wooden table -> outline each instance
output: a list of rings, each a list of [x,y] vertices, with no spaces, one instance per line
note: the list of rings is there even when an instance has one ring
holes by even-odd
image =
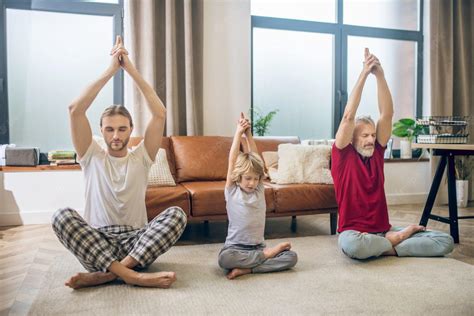
[[[474,216],[458,216],[455,179],[455,164],[454,157],[457,155],[474,155],[474,144],[419,144],[415,143],[412,148],[431,149],[433,155],[441,157],[431,186],[419,225],[426,226],[430,218],[450,225],[450,231],[455,243],[459,243],[459,237],[458,220],[461,219],[474,218]],[[431,214],[432,208],[447,164],[448,167],[447,172],[448,186],[449,218]]]

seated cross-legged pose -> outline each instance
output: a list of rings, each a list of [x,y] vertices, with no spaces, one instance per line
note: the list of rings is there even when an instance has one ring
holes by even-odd
[[[404,228],[390,227],[387,204],[384,189],[384,152],[391,135],[393,108],[392,98],[379,60],[366,49],[363,69],[350,96],[341,121],[332,150],[331,172],[333,177],[337,203],[339,207],[338,236],[339,246],[346,255],[355,259],[363,259],[385,255],[410,256],[442,256],[449,253],[453,250],[453,239],[449,234],[433,231],[427,231],[425,227],[417,225],[411,225]],[[363,88],[367,78],[370,74],[374,75],[377,83],[378,105],[380,117],[376,125],[369,116],[355,117],[360,101]]]
[[[256,145],[251,132],[249,120],[241,113],[229,155],[228,168],[225,190],[226,208],[229,221],[228,232],[224,247],[219,253],[218,262],[220,267],[229,271],[226,278],[233,279],[239,276],[251,273],[261,273],[279,271],[292,268],[297,262],[297,254],[291,250],[291,244],[287,241],[270,248],[266,248],[264,242],[264,233],[266,214],[266,203],[262,178],[264,174],[264,164],[258,153]],[[239,150],[241,139],[244,134],[250,152],[240,153]]]
[[[66,208],[56,211],[52,219],[53,230],[62,244],[75,255],[88,272],[75,274],[64,284],[74,289],[107,283],[119,277],[126,283],[141,286],[167,288],[177,279],[174,272],[145,273],[136,271],[145,268],[154,262],[157,257],[165,252],[177,241],[184,230],[187,220],[186,214],[178,207],[170,207],[147,224],[145,197],[149,170],[161,144],[166,114],[164,106],[153,89],[142,77],[129,59],[119,36],[111,52],[112,58],[108,69],[80,95],[69,107],[69,112],[73,144],[85,176],[85,213],[84,220],[74,209]],[[101,130],[108,149],[103,149],[92,137],[92,131],[85,113],[103,87],[121,67],[130,75],[145,97],[152,115],[146,129],[144,140],[133,150],[129,151],[127,147],[133,127],[131,115],[124,106],[112,105],[103,112],[100,122]]]

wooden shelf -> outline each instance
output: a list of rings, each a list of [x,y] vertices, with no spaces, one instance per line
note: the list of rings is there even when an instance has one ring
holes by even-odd
[[[39,165],[34,167],[24,166],[2,166],[0,167],[0,171],[5,172],[27,172],[48,171],[69,170],[81,170],[81,168],[79,164],[75,164],[73,165],[61,165],[57,166],[47,165]]]
[[[427,158],[413,158],[407,159],[395,158],[392,158],[388,159],[384,159],[384,163],[392,163],[409,162],[426,162],[430,160]]]
[[[417,143],[413,143],[412,146],[413,149],[421,148],[430,149],[437,149],[456,150],[474,150],[474,144],[467,143],[465,144],[433,144]]]

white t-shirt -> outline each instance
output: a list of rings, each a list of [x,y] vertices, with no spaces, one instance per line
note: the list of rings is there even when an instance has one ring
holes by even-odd
[[[236,184],[225,188],[225,196],[227,213],[229,221],[228,234],[225,243],[227,245],[233,244],[250,245],[257,245],[263,243],[264,239],[264,233],[266,213],[266,204],[264,190],[264,186],[261,182],[257,187],[254,192],[248,193],[243,190]]]
[[[145,148],[143,140],[135,149],[128,152],[125,157],[113,157],[93,139],[91,144],[79,162],[84,172],[85,184],[85,219],[92,227],[100,227],[112,225],[129,225],[135,228],[140,228],[147,224],[147,217],[145,199],[149,170],[153,162]]]

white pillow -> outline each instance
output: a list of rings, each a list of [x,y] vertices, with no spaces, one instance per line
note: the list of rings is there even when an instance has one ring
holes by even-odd
[[[166,153],[166,149],[160,148],[155,158],[155,161],[151,167],[149,172],[148,181],[148,185],[167,186],[176,186],[176,184],[171,173],[167,160]]]
[[[148,185],[165,186],[177,186],[172,175],[167,161],[166,150],[162,148],[160,148],[157,153],[155,160],[150,169],[148,177]],[[107,150],[107,146],[103,138],[94,134],[93,139],[105,150]]]
[[[276,180],[278,172],[278,152],[274,151],[266,151],[261,153],[264,161],[267,172],[269,178],[272,183],[276,183]]]
[[[276,180],[277,184],[304,183],[314,183],[333,184],[333,181],[329,167],[329,163],[331,152],[331,146],[327,145],[310,145],[312,146],[297,144],[280,144],[278,147],[278,154],[279,158],[278,165],[278,176]]]

